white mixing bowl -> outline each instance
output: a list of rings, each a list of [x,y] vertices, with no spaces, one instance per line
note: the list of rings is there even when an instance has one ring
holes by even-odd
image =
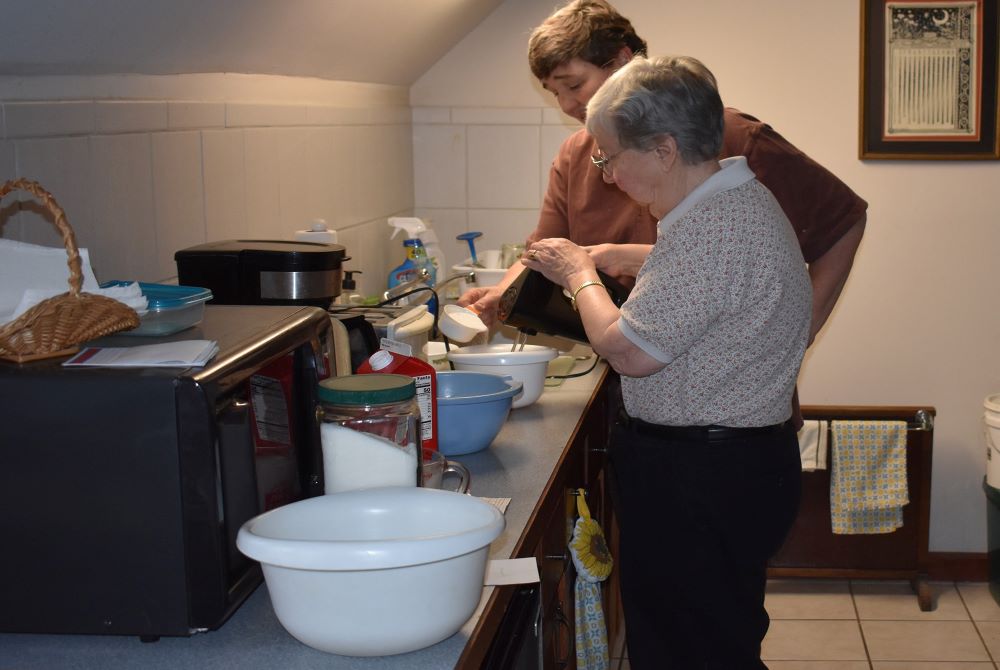
[[[468,346],[451,350],[448,354],[448,359],[453,363],[456,370],[474,371],[512,377],[523,384],[523,391],[520,396],[515,396],[512,409],[527,406],[537,401],[544,389],[544,382],[549,362],[557,357],[558,353],[556,349],[539,345],[525,345],[512,351],[512,345],[502,343]]]
[[[412,487],[395,487],[351,491],[307,499],[274,509],[245,523],[238,533],[237,546],[248,557],[260,561],[273,606],[280,623],[298,640],[321,651],[353,656],[379,656],[409,652],[435,644],[457,632],[476,610],[481,594],[490,544],[504,530],[504,517],[495,507],[474,497],[450,491]]]

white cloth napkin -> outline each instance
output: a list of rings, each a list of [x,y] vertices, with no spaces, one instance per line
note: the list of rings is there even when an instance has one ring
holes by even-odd
[[[806,420],[799,431],[798,436],[802,466],[802,470],[809,472],[827,469],[828,431],[829,421],[819,420]]]
[[[13,320],[36,304],[48,298],[67,292],[69,288],[69,271],[65,249],[37,245],[0,238],[0,325]],[[78,250],[81,256],[82,288],[84,292],[105,295],[120,300],[142,314],[146,309],[146,302],[137,284],[131,287],[115,287],[108,289],[101,289],[91,266],[87,249],[83,248]]]
[[[140,316],[148,311],[148,300],[143,294],[138,282],[133,281],[127,284],[116,286],[109,286],[105,288],[99,288],[95,293],[120,301],[135,310]]]

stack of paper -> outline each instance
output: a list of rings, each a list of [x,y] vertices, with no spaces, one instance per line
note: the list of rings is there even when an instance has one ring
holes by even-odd
[[[128,347],[88,347],[72,358],[63,363],[64,366],[131,367],[202,367],[218,353],[217,342],[210,340],[184,340],[176,342]]]

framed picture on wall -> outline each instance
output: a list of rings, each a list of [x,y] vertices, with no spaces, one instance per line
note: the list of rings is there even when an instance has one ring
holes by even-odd
[[[862,0],[861,43],[861,105],[859,157],[865,159],[929,160],[1000,159],[998,135],[998,0]]]

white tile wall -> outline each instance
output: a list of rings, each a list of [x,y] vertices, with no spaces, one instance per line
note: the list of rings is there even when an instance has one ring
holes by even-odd
[[[475,208],[525,208],[538,207],[540,200],[539,178],[540,130],[538,126],[469,126],[468,131],[468,206]]]
[[[369,123],[370,117],[369,111],[363,108],[318,106],[308,106],[306,110],[306,124],[311,125],[363,125]]]
[[[245,155],[246,212],[248,234],[253,238],[262,239],[274,234],[276,222],[280,222],[280,193],[278,156],[279,152],[279,139],[277,130],[269,129],[248,129],[244,133]]]
[[[4,104],[5,128],[6,138],[22,138],[85,134],[93,132],[95,128],[95,104],[91,101],[83,101],[77,102],[68,101],[64,102],[17,102]]]
[[[156,133],[152,135],[152,169],[156,242],[155,277],[171,277],[176,275],[174,256],[175,251],[206,242],[205,212],[201,152],[201,133],[192,131],[184,132]]]
[[[283,126],[306,125],[306,108],[300,105],[280,104],[238,103],[226,103],[226,123],[227,127],[254,126],[283,127]]]
[[[492,249],[500,249],[503,243],[523,242],[527,235],[535,229],[538,221],[538,212],[534,209],[470,209],[468,213],[468,223],[469,229],[483,232],[483,236],[477,239],[476,244],[477,251]]]
[[[418,107],[412,109],[412,120],[413,124],[448,124],[451,120],[451,109],[447,107]]]
[[[280,222],[281,226],[291,231],[301,227],[299,223],[320,215],[318,204],[319,198],[318,181],[313,181],[320,168],[320,152],[318,132],[311,128],[283,128],[277,131],[278,143],[278,187]]]
[[[102,281],[150,277],[149,270],[157,265],[155,219],[152,171],[152,149],[150,136],[145,134],[96,136],[91,139],[92,190],[94,206],[94,240],[87,244],[98,279]]]
[[[389,245],[387,216],[412,213],[414,201],[412,111],[398,100],[386,101],[383,94],[357,87],[342,103],[226,102],[192,99],[0,102],[0,181],[19,176],[35,179],[52,192],[66,211],[81,246],[89,248],[100,278],[166,281],[176,278],[175,251],[205,241],[237,238],[290,239],[313,218],[323,218],[338,231],[352,259],[347,266],[365,271],[359,278],[362,293],[382,292],[388,270],[400,262],[395,243]],[[0,235],[53,246],[63,246],[47,214],[29,202],[21,213],[12,194],[0,204]]]
[[[458,264],[468,256],[468,246],[466,242],[457,240],[456,235],[471,231],[469,224],[469,212],[466,208],[453,209],[423,208],[417,207],[415,211],[415,215],[428,222],[435,231],[448,266]]]
[[[220,128],[225,127],[226,110],[223,102],[171,101],[167,103],[168,123],[168,128],[172,130],[186,130],[206,128]]]
[[[359,219],[367,221],[380,216],[382,212],[396,213],[412,209],[414,198],[412,126],[408,125],[387,125],[383,126],[366,126],[357,129],[355,153],[348,156],[349,162],[353,162],[358,179]]]
[[[534,108],[454,108],[451,113],[451,123],[473,125],[539,125],[542,117],[540,109]]]
[[[95,242],[98,235],[93,209],[94,196],[91,184],[91,168],[90,145],[87,137],[59,137],[42,139],[19,140],[15,142],[16,159],[18,175],[38,182],[50,192],[66,213],[68,222],[75,232],[78,246],[89,247]],[[63,243],[53,224],[50,216],[29,196],[24,197],[31,202],[22,207],[21,222],[22,227],[18,239],[32,243],[62,247]]]
[[[364,223],[357,227],[359,244],[350,267],[363,269],[364,274],[358,287],[363,287],[365,294],[380,293],[385,290],[389,271],[401,263],[405,256],[400,238],[389,242],[389,229],[385,220],[381,218]]]
[[[562,125],[543,125],[540,130],[540,146],[539,163],[540,191],[543,198],[547,187],[549,174],[552,162],[562,142],[575,132],[579,127],[574,128]]]
[[[466,156],[466,127],[458,125],[430,125],[421,124],[413,126],[413,138],[415,205],[419,207],[467,207],[466,185],[467,181]]]
[[[171,280],[176,274],[174,251],[206,241],[237,238],[288,239],[313,218],[324,218],[338,232],[352,259],[346,267],[361,269],[360,291],[369,294],[383,291],[386,273],[402,260],[401,242],[388,240],[387,216],[414,213],[433,224],[450,265],[467,257],[467,246],[455,240],[457,234],[475,229],[485,233],[476,246],[483,250],[524,237],[534,226],[552,154],[573,128],[544,109],[443,108],[365,107],[352,99],[350,105],[224,102],[179,99],[150,101],[104,101],[0,102],[6,124],[0,143],[0,177],[28,176],[44,184],[65,208],[81,245],[90,248],[101,279]],[[0,203],[0,231],[4,235],[59,247],[61,242],[42,212],[19,213],[8,202]]]
[[[202,132],[202,143],[204,179],[205,215],[206,236],[208,240],[244,239],[250,237],[246,212],[246,192],[244,134],[243,130],[207,130]]]
[[[562,142],[581,126],[552,107],[530,108],[418,107],[412,110],[413,128],[415,208],[416,215],[430,219],[442,242],[449,264],[468,257],[467,245],[455,243],[454,236],[474,229],[484,233],[477,243],[477,249],[498,248],[504,242],[521,241],[537,224],[538,211],[547,186],[551,162]]]
[[[168,129],[168,106],[166,102],[158,101],[103,101],[95,103],[94,107],[95,115],[95,130],[97,134],[108,133],[161,131]]]
[[[19,219],[16,215],[16,199],[12,194],[0,204],[0,237],[14,237],[20,235]],[[0,140],[0,181],[5,181],[16,178],[14,143],[6,140]]]

